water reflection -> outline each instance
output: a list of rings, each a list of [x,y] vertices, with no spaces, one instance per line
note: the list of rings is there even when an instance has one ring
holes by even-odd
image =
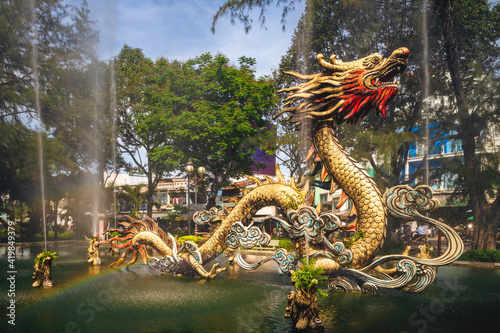
[[[49,250],[59,252],[60,256],[55,262],[59,268],[53,271],[54,288],[33,290],[31,277],[34,256],[41,251],[41,247],[18,248],[16,262],[18,270],[16,285],[17,326],[11,332],[64,332],[67,324],[86,332],[122,331],[127,332],[292,332],[291,321],[285,319],[286,296],[292,288],[288,277],[282,277],[277,274],[277,267],[271,263],[263,265],[258,271],[248,272],[231,265],[227,272],[210,281],[197,278],[167,276],[142,264],[136,264],[127,269],[114,270],[106,266],[117,259],[102,249],[101,254],[103,266],[93,266],[86,262],[87,245],[57,246]],[[439,269],[436,280],[430,288],[421,294],[408,294],[393,290],[383,290],[380,296],[356,294],[329,293],[329,297],[319,299],[320,316],[329,332],[415,332],[423,328],[430,332],[463,332],[497,327],[494,319],[500,310],[500,270],[459,267],[444,267]],[[216,260],[225,268],[228,264],[226,258],[222,257]],[[244,259],[250,262],[259,258],[247,255]],[[0,331],[7,331],[6,321],[1,323]],[[0,260],[5,263],[6,253],[1,250]],[[0,281],[1,289],[5,290],[6,282]]]

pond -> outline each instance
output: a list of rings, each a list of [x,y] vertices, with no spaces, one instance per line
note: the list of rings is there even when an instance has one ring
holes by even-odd
[[[229,332],[293,332],[291,321],[284,318],[287,294],[292,288],[288,277],[279,276],[274,263],[267,263],[255,272],[245,271],[236,266],[231,266],[211,282],[196,278],[176,277],[162,274],[141,263],[133,265],[128,269],[113,270],[106,265],[119,259],[101,251],[104,266],[92,267],[86,261],[86,245],[60,245],[50,247],[49,251],[57,251],[60,257],[54,261],[58,266],[53,271],[54,288],[45,289],[32,289],[33,257],[43,249],[39,246],[18,247],[16,261],[15,301],[16,309],[15,326],[9,324],[3,317],[0,326],[0,332]],[[500,270],[462,267],[443,267],[438,269],[436,281],[429,289],[419,294],[408,294],[393,290],[382,290],[379,296],[355,294],[329,293],[329,297],[319,299],[320,316],[327,332],[465,332],[497,329],[500,310]],[[3,310],[7,306],[9,283],[5,277],[0,282],[2,293],[1,297]],[[7,261],[6,248],[1,248],[0,259],[4,268]],[[228,267],[227,259],[223,257],[218,259],[222,266]],[[256,261],[258,257],[246,256],[248,262]]]

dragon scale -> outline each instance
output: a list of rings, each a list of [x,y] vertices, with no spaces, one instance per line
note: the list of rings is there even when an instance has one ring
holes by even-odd
[[[381,245],[384,237],[386,218],[386,210],[382,200],[382,196],[371,178],[362,167],[357,164],[344,150],[334,135],[334,129],[326,123],[322,122],[317,124],[313,131],[313,140],[316,151],[323,162],[324,167],[342,189],[346,195],[352,199],[355,205],[357,213],[357,232],[364,232],[366,236],[360,238],[354,242],[350,249],[353,255],[351,266],[358,268],[363,266],[372,259]]]

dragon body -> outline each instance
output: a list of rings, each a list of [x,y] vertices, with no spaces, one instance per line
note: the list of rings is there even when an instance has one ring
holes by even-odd
[[[225,270],[216,264],[207,272],[203,266],[221,254],[228,248],[237,250],[236,261],[243,268],[253,270],[268,260],[274,260],[279,264],[279,273],[291,273],[302,256],[312,256],[316,258],[316,266],[323,267],[325,273],[330,275],[330,289],[347,291],[376,292],[377,287],[394,288],[415,292],[425,289],[435,278],[434,266],[445,265],[457,259],[463,251],[463,243],[451,228],[420,213],[434,209],[439,206],[439,202],[432,198],[432,190],[427,186],[410,187],[402,185],[390,189],[382,195],[371,176],[341,147],[334,130],[344,123],[354,123],[373,110],[385,117],[388,104],[398,91],[398,82],[393,79],[407,67],[408,48],[398,48],[385,60],[379,53],[346,64],[332,56],[327,63],[321,54],[317,56],[318,64],[326,70],[320,73],[309,75],[286,72],[306,82],[281,91],[288,93],[281,114],[289,114],[289,120],[299,128],[310,128],[313,145],[309,155],[314,157],[313,175],[319,175],[320,181],[312,181],[307,184],[327,186],[332,194],[339,187],[343,192],[341,202],[348,198],[352,200],[357,211],[356,230],[360,236],[347,243],[335,240],[331,243],[328,234],[340,229],[340,220],[333,213],[322,213],[319,207],[313,208],[306,205],[309,188],[298,189],[293,179],[287,184],[277,167],[277,180],[266,177],[266,182],[251,176],[258,186],[243,197],[206,242],[200,247],[193,243],[187,242],[179,248],[171,235],[164,235],[153,226],[146,230],[135,229],[124,237],[126,252],[135,251],[134,262],[139,250],[147,260],[147,254],[143,246],[152,246],[163,258],[150,258],[149,265],[165,272],[197,275],[210,278]],[[385,238],[387,214],[400,218],[423,221],[432,224],[442,231],[448,242],[448,248],[441,257],[433,259],[414,258],[406,255],[388,256],[373,261]],[[271,205],[280,207],[286,219],[267,217],[285,228],[292,241],[294,253],[279,248],[274,255],[254,264],[246,263],[239,253],[239,248],[251,248],[259,244],[264,246],[270,242],[270,236],[253,224],[252,218],[260,208]],[[213,211],[199,211],[193,216],[196,223],[206,223],[215,217]],[[379,267],[383,264],[392,264],[394,269],[384,270]]]
[[[303,75],[292,72],[287,73],[308,81],[300,85],[282,90],[289,93],[282,113],[291,113],[289,119],[299,127],[312,126],[313,147],[322,165],[322,179],[329,175],[331,179],[331,193],[338,187],[342,188],[344,197],[349,197],[354,203],[357,213],[357,231],[364,233],[365,237],[358,238],[351,246],[353,257],[350,266],[358,268],[371,261],[383,242],[387,215],[381,194],[373,180],[360,165],[355,162],[345,151],[335,136],[335,127],[345,122],[354,123],[374,109],[385,117],[387,105],[397,92],[399,86],[392,79],[406,68],[406,58],[410,52],[404,47],[393,52],[390,57],[384,60],[380,54],[374,54],[353,62],[347,63],[338,61],[334,55],[329,62],[324,61],[321,54],[317,56],[318,63],[327,71],[312,75]]]
[[[335,180],[338,185],[348,197],[352,199],[355,205],[357,213],[357,232],[363,232],[365,236],[357,239],[350,248],[353,255],[353,259],[350,266],[357,268],[364,266],[367,262],[371,261],[381,245],[384,238],[386,221],[386,210],[382,200],[382,196],[372,179],[361,166],[354,162],[350,156],[346,153],[334,135],[333,129],[324,122],[320,122],[313,130],[314,145],[327,171]]]

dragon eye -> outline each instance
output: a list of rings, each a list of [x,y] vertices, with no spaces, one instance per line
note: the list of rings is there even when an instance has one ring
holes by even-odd
[[[374,57],[373,60],[373,62],[378,63],[380,60],[380,58],[378,57]]]

